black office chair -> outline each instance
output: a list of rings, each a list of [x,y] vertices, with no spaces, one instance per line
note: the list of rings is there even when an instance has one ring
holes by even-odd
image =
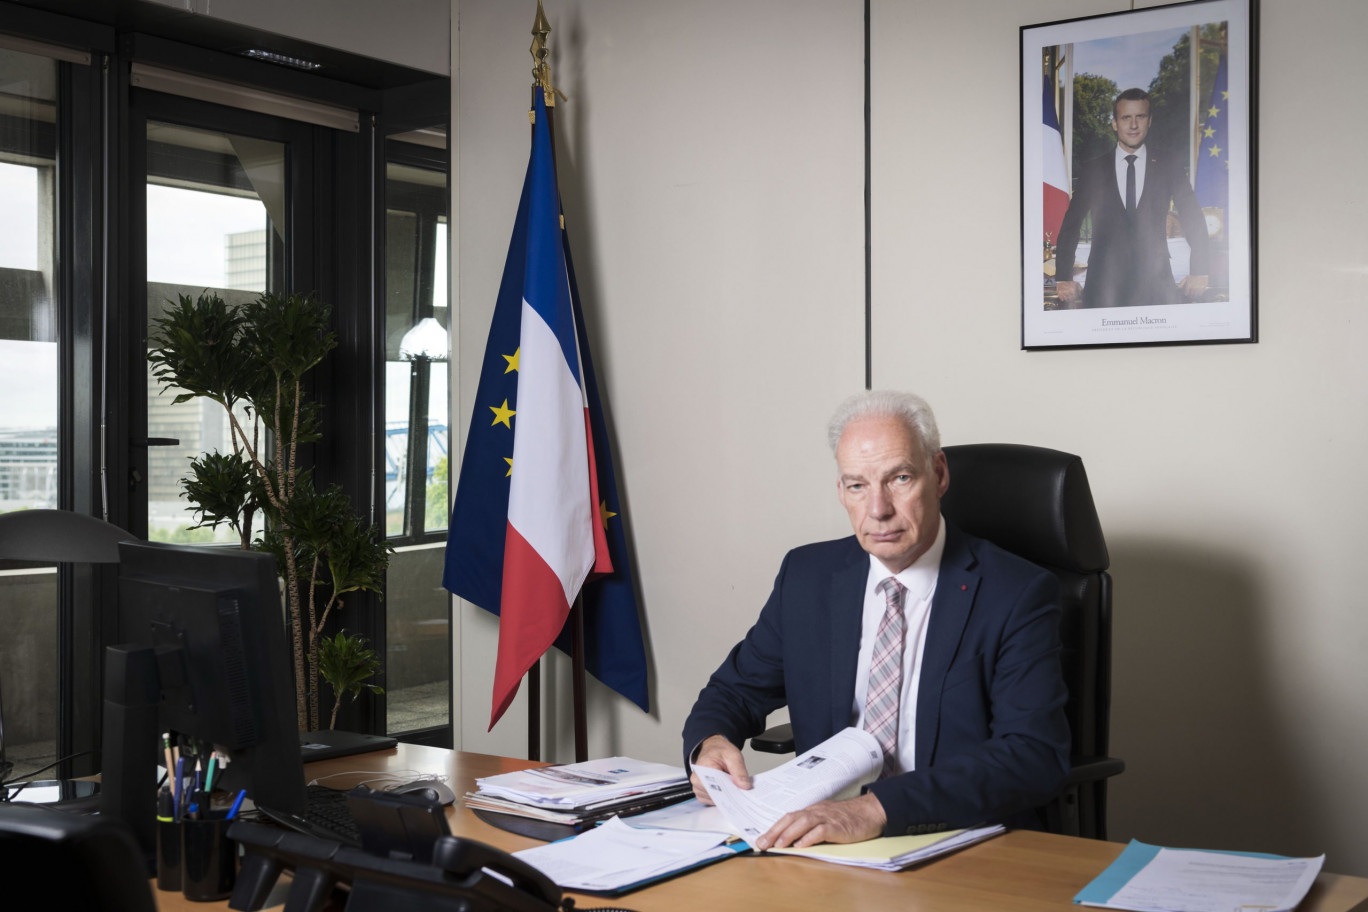
[[[24,882],[28,882],[45,908],[86,910],[90,912],[157,912],[145,862],[131,831],[122,822],[105,817],[72,814],[42,806],[17,803],[0,803],[0,881],[6,884],[7,895],[14,896]]]
[[[1066,712],[1072,735],[1071,770],[1062,793],[1042,810],[1045,826],[1051,832],[1106,839],[1106,779],[1123,771],[1125,761],[1107,756],[1111,661],[1111,579],[1107,571],[1109,558],[1081,458],[1051,449],[1011,444],[974,444],[944,447],[952,483],[941,504],[943,515],[967,533],[986,539],[1055,573],[1061,580],[1063,609],[1061,623],[1062,665],[1069,696]],[[783,724],[752,740],[753,749],[784,754],[794,749],[791,730]]]

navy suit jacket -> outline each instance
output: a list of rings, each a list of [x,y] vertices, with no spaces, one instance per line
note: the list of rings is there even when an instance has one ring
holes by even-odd
[[[983,540],[966,535],[949,523],[923,654],[916,711],[916,769],[869,786],[887,812],[886,836],[993,822],[1029,825],[1035,820],[1030,810],[1050,800],[1062,785],[1069,766],[1069,732],[1063,709],[1067,696],[1059,664],[1059,590],[1056,576]],[[804,752],[851,724],[864,595],[870,559],[853,537],[809,545],[788,552],[758,621],[715,672],[697,700],[683,731],[686,753],[708,736],[722,734],[738,745],[764,730],[768,713],[788,704],[797,752]]]

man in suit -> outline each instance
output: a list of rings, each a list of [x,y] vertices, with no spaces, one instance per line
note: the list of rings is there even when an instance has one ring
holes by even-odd
[[[1151,124],[1149,95],[1143,90],[1133,87],[1122,92],[1114,102],[1111,126],[1117,136],[1116,148],[1080,167],[1076,189],[1060,228],[1056,256],[1056,290],[1060,302],[1068,307],[1107,307],[1170,304],[1199,299],[1208,286],[1209,242],[1205,219],[1186,175],[1179,162],[1167,160],[1145,146]],[[1172,205],[1191,251],[1189,275],[1174,284],[1167,242],[1167,219]],[[1092,244],[1087,265],[1086,288],[1073,280],[1075,254],[1082,223],[1087,214],[1092,213]]]
[[[712,676],[684,725],[685,762],[725,771],[743,789],[751,786],[740,745],[763,730],[767,714],[787,703],[797,750],[803,752],[852,724],[872,732],[885,754],[882,777],[855,799],[822,802],[783,818],[756,842],[756,848],[861,840],[998,821],[1030,826],[1034,809],[1057,793],[1068,770],[1069,735],[1063,709],[1067,697],[1059,665],[1059,590],[1054,575],[944,522],[938,505],[951,480],[933,415],[924,400],[910,394],[875,391],[856,395],[841,406],[828,429],[838,468],[838,497],[849,513],[854,537],[800,547],[787,554],[760,618]],[[708,801],[696,775],[694,792]]]

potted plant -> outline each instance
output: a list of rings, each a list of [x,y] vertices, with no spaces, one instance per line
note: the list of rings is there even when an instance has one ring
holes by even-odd
[[[300,467],[300,447],[321,438],[318,408],[305,394],[304,376],[336,346],[336,335],[328,328],[329,308],[311,296],[266,294],[235,308],[208,290],[194,300],[183,294],[153,324],[149,360],[163,391],[176,391],[176,403],[202,396],[220,404],[228,416],[232,452],[207,453],[191,461],[189,475],[181,480],[197,520],[194,528],[226,525],[237,533],[240,546],[272,553],[283,576],[287,627],[292,650],[298,724],[303,732],[321,727],[319,691],[320,661],[324,625],[349,592],[381,590],[391,551],[375,527],[357,517],[346,494],[336,484],[319,491],[310,469]],[[373,653],[359,635],[342,636],[350,654]],[[253,519],[259,512],[265,519],[263,534],[253,540]],[[370,677],[380,666],[377,658],[360,680]],[[361,690],[347,682],[353,696]]]
[[[368,681],[381,667],[381,662],[375,651],[365,644],[363,637],[347,635],[344,628],[332,637],[323,636],[319,642],[319,671],[332,688],[334,695],[334,702],[330,716],[329,729],[335,729],[337,715],[345,697],[349,695],[353,702],[363,689],[382,694],[384,689]]]

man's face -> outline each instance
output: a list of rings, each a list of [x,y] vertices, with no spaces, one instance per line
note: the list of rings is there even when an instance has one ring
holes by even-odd
[[[1135,152],[1145,141],[1150,125],[1149,101],[1126,99],[1116,103],[1111,125],[1117,136],[1118,143],[1126,152]]]
[[[880,560],[889,571],[895,574],[907,568],[933,544],[938,530],[940,498],[948,488],[949,477],[944,455],[939,453],[931,461],[926,460],[916,439],[900,419],[882,416],[871,416],[850,421],[839,440],[836,453],[839,472],[838,497],[848,512],[854,531],[863,549]]]

